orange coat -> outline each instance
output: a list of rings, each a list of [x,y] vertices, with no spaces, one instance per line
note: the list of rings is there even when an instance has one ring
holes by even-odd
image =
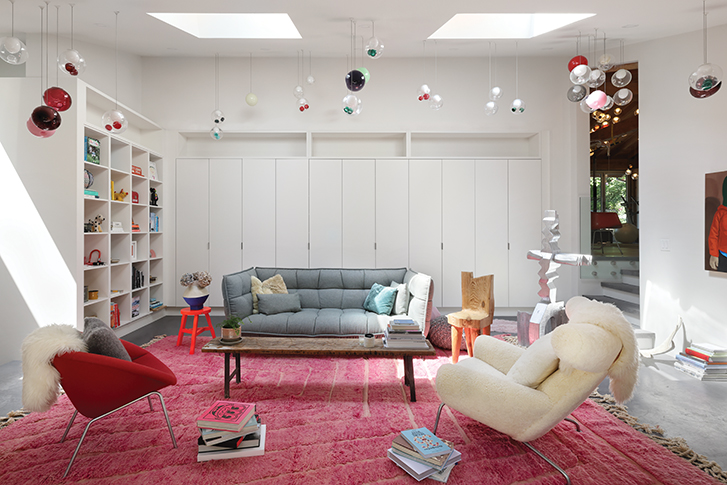
[[[727,254],[727,207],[720,205],[717,210],[713,218],[708,239],[709,251],[710,255],[713,256],[718,257],[720,251]]]

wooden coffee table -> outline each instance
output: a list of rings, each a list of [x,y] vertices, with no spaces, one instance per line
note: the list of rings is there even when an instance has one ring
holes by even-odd
[[[384,348],[382,339],[376,339],[374,347],[365,347],[355,338],[279,337],[251,337],[243,336],[242,341],[235,344],[222,344],[219,338],[213,339],[202,348],[202,352],[225,353],[224,365],[225,369],[224,395],[226,399],[230,397],[230,383],[233,377],[240,383],[240,354],[294,355],[315,356],[365,357],[376,357],[403,358],[405,371],[404,382],[410,389],[410,397],[412,402],[416,402],[416,396],[413,366],[413,357],[427,357],[436,355],[436,351],[427,340],[428,349],[396,349]],[[233,353],[235,357],[236,368],[231,374],[230,369],[230,357]]]

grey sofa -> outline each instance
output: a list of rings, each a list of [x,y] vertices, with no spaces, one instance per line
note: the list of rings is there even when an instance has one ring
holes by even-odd
[[[367,333],[382,334],[391,316],[378,314],[364,310],[363,304],[373,284],[377,283],[389,287],[392,282],[405,283],[408,294],[408,302],[405,315],[416,321],[424,332],[428,331],[432,306],[433,284],[431,277],[405,268],[369,269],[303,269],[255,267],[236,273],[223,276],[222,287],[225,316],[235,315],[244,318],[243,333],[276,336],[355,336]],[[277,274],[281,275],[289,293],[297,293],[300,299],[301,311],[270,314],[253,313],[253,297],[251,291],[251,275],[263,281]]]

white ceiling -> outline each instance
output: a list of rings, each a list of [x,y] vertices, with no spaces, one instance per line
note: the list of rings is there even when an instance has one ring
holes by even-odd
[[[456,13],[595,13],[595,16],[542,36],[517,42],[519,55],[574,56],[579,32],[584,36],[580,53],[588,52],[586,37],[598,31],[597,53],[603,50],[602,34],[606,33],[609,50],[618,52],[619,40],[623,38],[625,45],[702,29],[702,2],[698,0],[613,0],[600,2],[567,0],[513,0],[509,1],[472,0],[221,0],[71,0],[74,4],[74,35],[77,40],[109,47],[114,46],[114,11],[119,10],[119,50],[142,56],[189,56],[193,57],[246,55],[295,57],[300,49],[317,57],[344,57],[350,53],[351,17],[356,21],[359,48],[371,35],[371,20],[375,21],[376,35],[385,46],[385,57],[410,57],[423,55],[423,41]],[[288,13],[302,35],[302,40],[236,40],[198,39],[149,16],[146,12],[241,12]],[[15,0],[15,34],[40,32],[40,1]],[[443,57],[486,56],[488,41],[441,41],[437,42],[437,55]],[[68,3],[50,2],[50,34],[54,37],[56,29],[56,5],[60,5],[60,36],[70,36],[70,8]],[[709,27],[727,24],[727,0],[711,0],[707,2]],[[11,3],[7,0],[0,0],[0,32],[9,35]],[[497,41],[498,55],[514,55],[515,41]],[[426,51],[428,56],[434,55],[434,42],[428,41]]]

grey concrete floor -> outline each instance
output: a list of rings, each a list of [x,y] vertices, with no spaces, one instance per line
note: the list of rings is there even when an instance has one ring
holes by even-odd
[[[705,382],[699,381],[673,368],[674,359],[669,353],[643,360],[639,370],[639,380],[634,397],[627,405],[628,411],[642,423],[662,427],[666,437],[683,437],[695,452],[706,456],[727,471],[727,414],[723,409],[727,399],[727,382]],[[20,361],[14,361],[0,366],[0,416],[5,416],[8,412],[21,409],[22,375]],[[140,345],[161,334],[176,335],[179,328],[179,317],[168,316],[122,338]],[[599,393],[608,394],[608,379],[599,386]],[[217,324],[224,317],[212,317],[213,324]]]

